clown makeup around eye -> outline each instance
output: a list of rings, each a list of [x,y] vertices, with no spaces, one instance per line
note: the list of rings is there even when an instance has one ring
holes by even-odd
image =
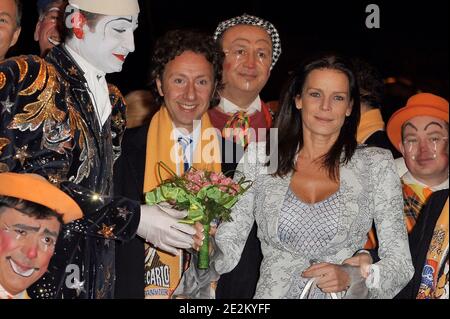
[[[230,58],[234,60],[235,63],[241,63],[249,59],[249,58],[253,58],[255,62],[260,63],[266,66],[270,66],[272,60],[271,53],[271,49],[268,47],[262,47],[254,48],[247,45],[243,43],[237,43],[233,45],[228,50],[224,50],[225,55]]]

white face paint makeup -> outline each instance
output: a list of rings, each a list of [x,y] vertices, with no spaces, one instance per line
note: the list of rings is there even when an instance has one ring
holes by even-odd
[[[432,116],[420,115],[410,119],[403,124],[402,131],[402,143],[399,145],[407,167],[412,176],[426,185],[431,186],[438,185],[448,179],[448,159],[449,155],[448,132],[448,122]]]
[[[270,70],[272,61],[272,44],[270,36],[264,28],[256,26],[246,25],[236,25],[226,30],[223,35],[222,40],[222,47],[226,55],[223,66],[223,80],[225,87],[220,94],[224,97],[227,98],[241,94],[245,94],[247,99],[254,99],[262,89],[266,83],[270,74]]]
[[[80,40],[73,41],[78,48],[74,48],[81,56],[98,69],[106,73],[120,72],[127,55],[135,50],[134,39],[134,32],[138,25],[138,15],[133,16],[105,16],[99,19],[94,30],[90,30],[86,24],[83,29],[84,33],[84,37]]]
[[[248,52],[243,49],[235,49],[232,51],[226,50],[225,52],[226,56],[230,56],[233,60],[235,65],[239,65],[243,63],[247,58]],[[244,86],[246,91],[249,91],[251,83],[249,79],[244,78]]]
[[[39,268],[29,267],[22,267],[17,264],[11,257],[7,257],[9,261],[11,267],[14,272],[15,273],[20,276],[26,278],[31,276],[35,271],[39,271]]]
[[[405,141],[407,153],[408,156],[410,156],[411,160],[415,161],[415,154],[414,156],[415,150],[413,154],[414,143],[413,143],[410,141]]]
[[[405,155],[409,156],[414,162],[416,160],[416,156],[419,151],[419,139],[416,137],[409,137],[404,140],[405,149],[407,154]],[[446,137],[428,137],[421,143],[425,143],[427,148],[433,153],[432,156],[433,159],[437,159],[438,148],[438,144],[443,143],[444,143],[449,139]]]
[[[271,57],[271,53],[270,49],[264,48],[255,49],[251,48],[246,45],[235,45],[229,50],[224,50],[225,55],[228,56],[234,60],[234,63],[239,64],[244,62],[249,59],[253,59],[255,62],[270,68],[271,62],[272,61]]]

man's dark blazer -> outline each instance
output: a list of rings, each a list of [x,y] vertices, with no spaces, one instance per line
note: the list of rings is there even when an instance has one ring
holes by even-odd
[[[143,190],[147,137],[149,124],[126,130],[122,142],[122,154],[116,162],[114,168],[114,187],[115,195],[119,195],[143,202]],[[241,261],[233,271],[222,276],[218,284],[217,294],[218,298],[252,298],[259,275],[259,268],[262,258],[260,243],[256,236],[256,226],[255,224],[242,254]],[[144,298],[144,241],[137,237],[128,242],[116,245],[116,271],[115,298]],[[231,142],[222,140],[222,172],[227,173],[233,173],[243,153],[243,149]],[[230,146],[233,150],[233,156],[231,160],[224,155],[229,154]]]
[[[400,292],[394,299],[415,299],[419,290],[423,268],[425,264],[427,255],[435,227],[449,194],[449,189],[445,189],[443,190],[434,192],[428,199],[424,207],[423,207],[415,225],[409,236],[409,242],[412,260],[415,271],[413,278],[410,281]]]

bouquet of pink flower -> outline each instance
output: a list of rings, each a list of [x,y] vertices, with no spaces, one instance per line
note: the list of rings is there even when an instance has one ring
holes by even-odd
[[[183,176],[177,176],[164,162],[158,162],[158,171],[160,171],[161,166],[172,174],[172,177],[164,181],[156,188],[150,192],[146,192],[146,204],[153,205],[163,202],[167,202],[173,205],[174,208],[181,210],[187,210],[188,214],[186,218],[179,222],[193,224],[198,221],[203,225],[205,238],[209,238],[210,223],[214,220],[227,221],[231,221],[231,209],[238,200],[241,195],[250,188],[252,182],[244,179],[245,177],[240,178],[237,182],[221,173],[198,170],[194,168],[189,169]],[[198,268],[206,270],[209,266],[209,240],[205,240],[199,252]]]

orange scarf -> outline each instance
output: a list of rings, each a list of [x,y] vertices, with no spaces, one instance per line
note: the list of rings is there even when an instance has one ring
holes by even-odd
[[[429,197],[432,193],[432,191],[429,187],[425,187],[421,185],[415,184],[409,184],[405,183],[402,178],[402,185],[404,204],[404,216],[407,230],[410,234],[415,225],[423,206],[424,206]]]
[[[166,107],[162,106],[152,119],[147,137],[146,159],[145,170],[144,187],[143,191],[147,192],[152,190],[162,182],[158,174],[157,163],[161,160],[175,172],[177,171],[177,160],[182,160],[181,148],[176,141],[172,121]],[[209,117],[205,112],[201,119],[201,137],[196,146],[193,159],[193,167],[198,169],[217,172],[221,172],[221,166],[220,145],[218,137],[215,133],[214,129],[210,122]],[[171,177],[169,172],[161,170],[162,179],[164,180]],[[183,165],[180,165],[181,169],[180,173],[183,174]]]
[[[368,111],[361,115],[360,123],[357,130],[357,142],[360,144],[364,143],[373,133],[382,130],[384,130],[385,126],[381,113],[379,109],[373,109]]]
[[[157,166],[158,161],[163,161],[173,172],[177,172],[177,161],[181,161],[183,157],[182,149],[176,139],[175,132],[171,118],[166,107],[164,106],[153,116],[147,136],[146,158],[144,186],[143,192],[147,192],[158,186],[162,181],[159,176]],[[189,261],[180,248],[178,256],[174,256],[145,243],[145,262],[144,291],[146,299],[165,299],[169,298],[178,285],[182,275]],[[210,122],[209,117],[206,112],[201,119],[201,128],[200,139],[197,143],[194,153],[192,166],[198,169],[217,172],[221,171],[220,143],[216,131],[212,126]],[[171,173],[161,169],[161,178],[164,180],[171,177]],[[180,175],[184,173],[183,165],[179,165],[180,169]]]

